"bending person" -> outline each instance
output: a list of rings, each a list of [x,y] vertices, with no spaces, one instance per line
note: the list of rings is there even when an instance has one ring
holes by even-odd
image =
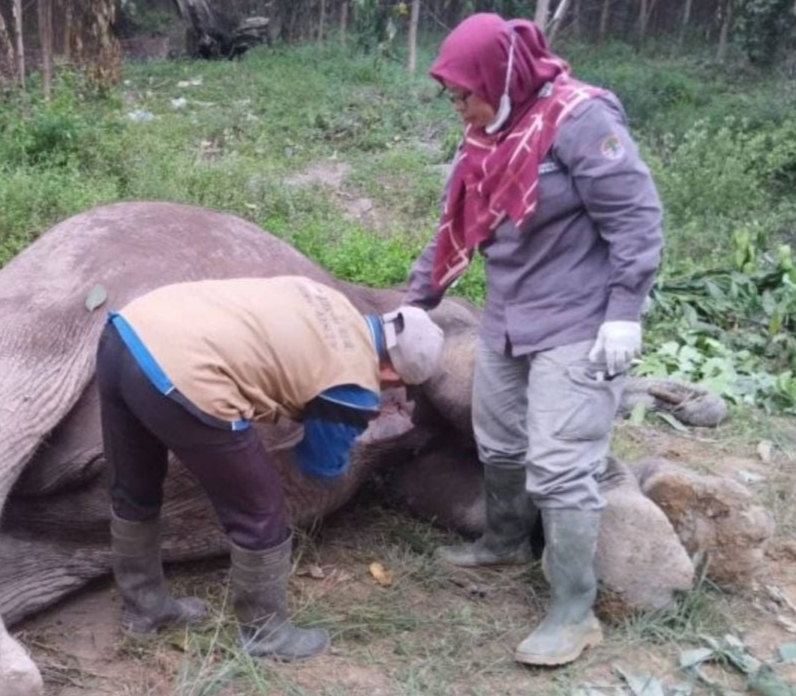
[[[529,532],[540,509],[546,540],[544,566],[553,596],[545,620],[516,648],[518,662],[556,666],[576,659],[584,648],[601,641],[601,628],[592,610],[597,588],[593,565],[603,500],[595,478],[603,470],[626,371],[641,348],[640,311],[659,263],[661,244],[661,207],[654,183],[628,131],[625,114],[615,95],[571,78],[569,65],[549,50],[539,29],[528,20],[505,20],[494,14],[475,14],[447,35],[429,73],[441,84],[466,126],[447,184],[439,230],[412,267],[406,302],[429,309],[437,304],[448,286],[464,271],[476,249],[485,259],[487,293],[477,352],[473,396],[473,424],[481,461],[484,465],[487,508],[487,531],[476,543],[438,549],[438,557],[457,565],[523,563],[531,559]]]
[[[421,308],[405,307],[384,316],[362,315],[340,292],[305,278],[288,276],[266,279],[207,280],[165,286],[140,297],[110,317],[99,343],[97,363],[104,449],[110,472],[113,572],[122,601],[122,629],[133,635],[151,633],[167,623],[190,623],[204,615],[205,605],[197,598],[174,599],[167,590],[160,557],[159,524],[168,451],[174,453],[204,488],[230,540],[233,606],[239,620],[245,649],[252,655],[292,659],[309,657],[325,650],[330,640],[325,630],[296,628],[288,619],[286,588],[291,564],[291,539],[277,470],[251,423],[256,420],[274,422],[281,418],[303,421],[305,433],[295,458],[308,474],[336,477],[346,469],[350,448],[379,410],[381,385],[423,383],[436,369],[442,345],[442,332]]]

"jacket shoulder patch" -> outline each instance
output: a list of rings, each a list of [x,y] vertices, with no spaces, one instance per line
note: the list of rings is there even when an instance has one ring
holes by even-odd
[[[602,139],[599,147],[601,155],[606,159],[613,161],[620,159],[625,155],[625,148],[617,134],[612,134]]]

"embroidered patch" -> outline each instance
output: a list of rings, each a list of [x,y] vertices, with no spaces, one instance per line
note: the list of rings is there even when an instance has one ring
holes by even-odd
[[[609,160],[619,160],[625,153],[625,149],[618,136],[613,134],[603,139],[600,145],[600,151],[603,157]]]

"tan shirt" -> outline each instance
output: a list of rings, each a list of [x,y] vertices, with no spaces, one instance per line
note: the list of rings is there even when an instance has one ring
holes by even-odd
[[[201,410],[224,421],[262,419],[275,422],[279,416],[296,417],[310,400],[326,389],[348,383],[379,393],[379,357],[366,319],[340,292],[304,277],[286,276],[266,279],[252,278],[198,281],[165,286],[134,300],[119,312],[136,333],[175,388]]]

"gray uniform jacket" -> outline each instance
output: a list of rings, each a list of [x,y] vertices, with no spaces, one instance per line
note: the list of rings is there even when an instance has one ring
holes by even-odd
[[[520,228],[507,219],[479,249],[485,258],[487,294],[481,328],[483,339],[494,351],[516,356],[595,338],[601,323],[608,320],[638,321],[661,257],[661,204],[652,178],[629,134],[624,110],[616,97],[608,93],[583,103],[560,127],[550,152],[540,167],[537,210]],[[440,302],[441,294],[433,289],[430,279],[436,244],[433,238],[411,268],[406,302],[430,309]]]

